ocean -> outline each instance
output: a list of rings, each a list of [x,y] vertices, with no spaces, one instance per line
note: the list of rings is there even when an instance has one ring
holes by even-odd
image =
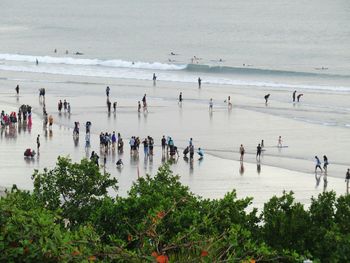
[[[338,92],[350,92],[350,16],[350,2],[343,0],[311,0],[307,1],[265,0],[256,1],[238,0],[234,1],[224,0],[214,2],[209,0],[175,1],[164,0],[136,1],[107,0],[103,1],[81,0],[44,1],[2,0],[0,6],[0,70],[86,76],[137,79],[151,79],[153,73],[157,74],[159,80],[186,82],[196,82],[199,76],[206,83],[268,88],[322,90]],[[40,65],[34,65],[37,58]],[[84,55],[75,55],[76,51]]]

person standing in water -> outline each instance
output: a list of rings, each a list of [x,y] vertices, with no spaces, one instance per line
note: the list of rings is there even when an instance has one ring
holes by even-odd
[[[245,151],[244,146],[241,144],[239,151],[240,149],[240,161],[243,162]]]
[[[350,169],[347,169],[346,178],[345,176],[346,188],[346,193],[349,194],[349,188],[350,174]]]
[[[114,113],[116,113],[117,102],[115,102],[114,101],[113,106]]]
[[[323,156],[324,163],[323,167],[326,174],[328,165],[329,164],[328,159],[326,155]]]
[[[257,149],[256,158],[259,162],[260,160],[260,158],[262,149],[260,144],[258,144]]]
[[[141,104],[139,100],[138,102],[138,111],[140,114],[141,110]]]
[[[157,77],[155,73],[153,73],[153,85],[156,85],[156,81]]]
[[[270,94],[268,94],[264,96],[265,102],[266,105],[268,102],[268,100],[270,96]]]
[[[296,91],[297,93],[296,89],[293,93],[292,98],[293,98],[293,102],[295,102],[296,96]]]
[[[180,92],[179,97],[179,103],[181,104],[183,99],[182,94],[182,92]]]
[[[213,109],[213,99],[211,98],[209,102],[209,111],[212,111]]]
[[[318,157],[319,156],[315,156],[315,174],[317,172],[317,168],[319,168],[321,171],[322,173],[321,163]]]
[[[201,83],[202,81],[200,77],[198,79],[198,88],[201,88]]]
[[[297,102],[299,102],[301,97],[303,96],[303,94],[299,94],[297,97]]]
[[[40,136],[38,133],[36,141],[37,145],[37,151],[39,155],[40,143]]]
[[[16,90],[16,94],[19,95],[19,85],[17,85],[15,89]]]
[[[108,85],[106,88],[106,96],[109,97],[110,89]]]
[[[282,148],[282,139],[280,135],[278,139],[278,143],[277,147]]]

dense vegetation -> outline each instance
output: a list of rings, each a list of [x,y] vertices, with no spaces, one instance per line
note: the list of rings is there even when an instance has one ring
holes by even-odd
[[[33,176],[34,184],[34,192],[21,191],[15,187],[4,197],[0,199],[0,262],[88,262],[92,261],[119,262],[301,262],[308,257],[316,262],[350,262],[350,196],[336,197],[335,192],[326,192],[313,199],[310,207],[306,209],[302,204],[295,202],[292,193],[285,193],[280,197],[274,197],[265,205],[261,214],[251,207],[251,198],[237,199],[235,191],[227,193],[221,200],[209,200],[196,196],[180,183],[178,176],[174,176],[167,165],[162,166],[154,177],[147,176],[134,183],[127,197],[110,197],[107,192],[110,187],[117,189],[117,181],[108,174],[102,174],[95,164],[85,159],[78,163],[72,163],[69,159],[60,157],[54,170],[35,171]]]

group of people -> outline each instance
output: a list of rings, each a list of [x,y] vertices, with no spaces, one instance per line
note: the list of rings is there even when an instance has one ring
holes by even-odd
[[[114,152],[117,147],[118,152],[122,154],[123,150],[124,143],[120,133],[115,134],[117,133],[114,130],[113,133],[104,132],[106,133],[101,132],[99,136],[100,148],[101,151],[105,153],[107,153],[111,150],[110,149]]]
[[[71,106],[69,102],[68,102],[64,99],[63,103],[62,100],[59,100],[58,105],[58,112],[61,113],[62,111],[62,109],[69,114],[71,113]]]

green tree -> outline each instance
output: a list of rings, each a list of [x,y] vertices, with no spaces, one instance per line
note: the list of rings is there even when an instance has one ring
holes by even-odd
[[[84,159],[79,163],[73,163],[69,158],[63,157],[59,157],[55,168],[51,170],[44,169],[44,172],[35,171],[33,175],[34,183],[34,194],[37,200],[44,204],[48,209],[52,210],[61,209],[63,217],[68,220],[69,225],[81,223],[86,221],[89,215],[95,208],[102,198],[107,196],[108,190],[110,187],[117,190],[117,180],[113,178],[107,173],[101,173],[99,168],[94,162]]]

